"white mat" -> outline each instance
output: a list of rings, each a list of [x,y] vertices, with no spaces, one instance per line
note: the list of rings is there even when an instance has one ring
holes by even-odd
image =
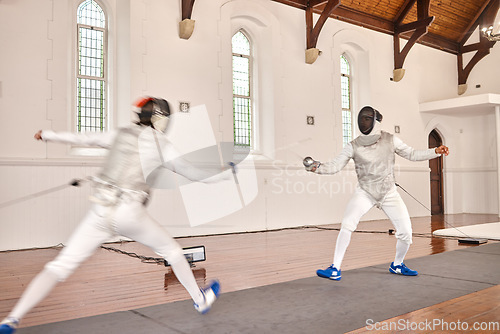
[[[493,240],[500,240],[500,222],[493,223],[489,223],[458,227],[454,228],[450,228],[437,230],[433,232],[433,235],[440,236],[460,237],[483,238]]]

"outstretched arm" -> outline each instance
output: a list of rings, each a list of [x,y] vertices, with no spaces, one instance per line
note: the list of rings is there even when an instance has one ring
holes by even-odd
[[[221,166],[217,164],[204,164],[200,167],[186,160],[174,147],[170,142],[168,142],[163,144],[163,148],[160,153],[161,155],[162,166],[192,181],[196,181],[206,183],[214,183],[230,179],[232,177],[231,173],[224,173],[229,167],[228,165],[226,169],[221,168]]]
[[[225,170],[218,166],[211,166],[208,168],[199,168],[194,165],[181,157],[179,157],[174,159],[167,161],[162,164],[165,168],[169,169],[174,172],[183,176],[188,179],[192,181],[196,181],[206,183],[213,183],[222,181],[230,179],[231,174],[224,173]]]
[[[37,140],[50,141],[52,142],[69,144],[85,146],[96,147],[100,147],[104,148],[109,149],[112,143],[116,133],[115,132],[83,133],[56,132],[49,130],[40,130],[33,136]]]
[[[322,163],[317,167],[312,168],[307,170],[319,174],[334,174],[338,172],[344,168],[353,156],[353,149],[351,143],[348,143],[341,152],[341,153],[332,160],[328,162]]]
[[[449,155],[449,148],[443,145],[437,148],[433,148],[422,150],[416,150],[406,144],[400,139],[394,136],[394,142],[395,152],[402,157],[411,161],[423,161],[432,159],[438,157],[442,154]]]

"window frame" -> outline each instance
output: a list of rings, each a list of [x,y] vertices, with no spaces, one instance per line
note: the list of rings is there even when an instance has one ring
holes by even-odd
[[[109,103],[110,94],[109,93],[109,81],[108,74],[109,70],[108,57],[108,30],[109,18],[102,4],[96,0],[82,0],[84,1],[79,1],[76,7],[76,27],[75,78],[75,119],[74,126],[77,132],[81,133],[92,132],[104,132],[109,131],[110,122]],[[79,80],[93,80],[102,82],[103,97],[100,100],[100,104],[103,114],[101,122],[101,126],[90,128],[81,126],[81,119],[86,116],[80,115],[80,108],[81,108],[79,92]],[[95,30],[102,32],[103,39],[102,48],[102,56],[101,60],[102,64],[102,76],[92,76],[80,74],[81,44],[81,29]],[[79,23],[79,7],[87,1],[94,2],[100,9],[104,16],[104,28],[81,23]]]
[[[232,94],[233,116],[233,140],[235,148],[240,148],[245,149],[256,150],[257,146],[256,123],[254,105],[254,94],[253,65],[254,61],[253,56],[253,45],[248,33],[243,28],[239,28],[231,37],[231,62],[232,84]],[[249,145],[240,145],[236,143],[235,104],[235,98],[240,98],[248,100],[249,106],[249,118],[249,127],[248,131],[249,137]],[[248,96],[235,94],[234,89],[234,64],[233,60],[235,56],[249,59],[248,60]],[[245,37],[249,44],[249,54],[247,55],[233,52],[233,44],[232,40],[239,32]]]
[[[346,53],[342,53],[340,56],[340,76],[341,78],[340,83],[341,105],[341,113],[342,135],[342,142],[344,146],[353,140],[353,135],[354,131],[353,127],[354,123],[353,118],[353,98],[352,93],[353,89],[352,82],[352,65]],[[342,77],[347,77],[348,85],[347,87],[348,91],[348,100],[349,107],[348,109],[344,108],[344,99],[343,90],[344,86],[342,81]],[[346,136],[345,127],[346,129],[345,115],[346,111],[350,113],[350,134]],[[342,71],[342,63],[343,59],[347,63],[349,71],[348,75]]]

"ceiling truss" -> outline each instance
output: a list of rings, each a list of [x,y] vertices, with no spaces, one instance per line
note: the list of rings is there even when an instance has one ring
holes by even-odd
[[[404,61],[410,50],[421,37],[428,33],[428,27],[431,25],[435,18],[434,16],[429,16],[429,12],[430,0],[406,0],[404,5],[396,17],[394,24],[394,33],[393,37],[394,43],[394,63],[393,80],[397,82],[403,78],[405,71],[403,67]],[[417,1],[417,21],[404,24],[402,23],[410,10],[414,5]],[[402,51],[400,47],[400,36],[405,33],[411,33],[410,37]]]
[[[487,40],[480,32],[481,28],[491,26],[499,10],[500,0],[431,0],[392,0],[392,4],[398,4],[397,9],[389,16],[391,1],[375,0],[360,1],[338,0],[273,0],[273,1],[305,10],[306,49],[305,60],[307,64],[313,64],[321,53],[317,45],[321,30],[328,18],[332,18],[384,33],[392,35],[394,40],[394,68],[392,81],[400,81],[403,77],[405,71],[403,67],[404,62],[412,47],[417,43],[457,55],[458,79],[458,94],[463,94],[467,88],[467,79],[471,71],[477,63],[487,55],[496,42]],[[194,22],[191,18],[195,0],[181,0],[182,20],[179,24],[179,32],[180,38],[189,39],[194,29]],[[478,43],[466,44],[475,30],[480,34]],[[464,64],[464,53],[475,52],[467,64]],[[401,38],[408,40],[401,51],[400,42]],[[388,10],[380,11],[379,5],[384,2]],[[319,18],[314,25],[313,14],[318,14]],[[430,15],[431,9],[441,15],[435,16]]]

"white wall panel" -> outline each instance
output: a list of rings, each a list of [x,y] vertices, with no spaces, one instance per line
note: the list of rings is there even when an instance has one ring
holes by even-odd
[[[420,114],[419,103],[457,97],[456,56],[420,45],[414,45],[405,61],[406,76],[398,83],[391,81],[393,66],[393,44],[391,36],[330,19],[324,25],[316,45],[323,53],[314,64],[305,64],[305,11],[267,0],[216,0],[195,2],[192,17],[196,22],[194,33],[189,40],[180,39],[177,34],[181,10],[179,1],[128,0],[124,1],[101,0],[109,16],[109,53],[112,126],[127,124],[131,116],[131,103],[139,96],[147,94],[167,98],[176,111],[180,101],[206,106],[215,137],[219,141],[230,140],[232,131],[230,57],[226,54],[229,36],[240,26],[249,29],[256,47],[256,80],[262,80],[257,96],[263,155],[257,156],[258,197],[245,208],[217,221],[196,227],[190,227],[179,190],[156,190],[150,208],[151,214],[177,236],[248,231],[307,225],[339,223],[356,181],[352,166],[335,176],[306,175],[301,169],[301,157],[309,155],[324,161],[333,158],[341,149],[338,71],[338,55],[343,51],[359,52],[356,59],[360,83],[358,108],[370,103],[384,114],[383,129],[393,133],[395,124],[401,127],[400,139],[416,148],[427,148],[427,135],[436,126],[452,153],[445,160],[445,213],[477,212],[498,213],[498,193],[496,183],[496,139],[493,115],[452,115]],[[103,158],[76,155],[69,146],[33,141],[33,134],[39,129],[72,131],[74,44],[73,17],[78,1],[21,0],[0,2],[0,43],[4,46],[0,55],[0,199],[2,203],[63,184],[74,178],[96,173]],[[72,187],[0,209],[0,250],[50,246],[64,242],[88,208],[89,187]],[[476,65],[469,77],[469,88],[465,95],[492,93],[500,94],[499,71],[500,44],[497,43],[489,55]],[[426,205],[430,203],[428,163],[414,163],[398,158],[398,182]],[[412,216],[425,216],[430,214],[410,197],[401,193]],[[373,209],[363,218],[367,220],[385,218],[381,210]],[[316,124],[312,126],[306,124],[306,115],[315,115]]]

